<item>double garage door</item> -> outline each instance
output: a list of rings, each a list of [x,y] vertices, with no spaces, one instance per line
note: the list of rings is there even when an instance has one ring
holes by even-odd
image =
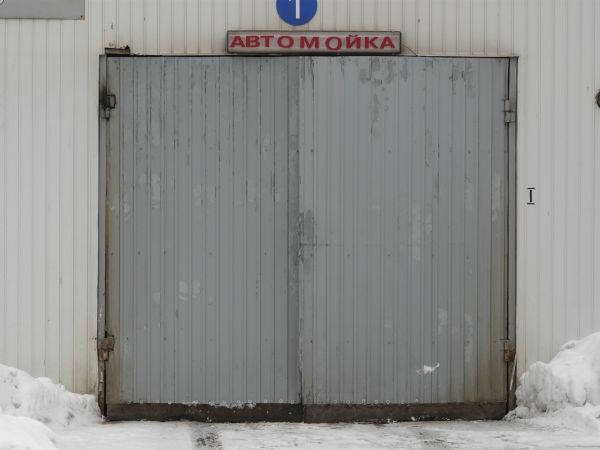
[[[422,416],[499,416],[506,410],[508,374],[504,351],[511,339],[510,265],[511,197],[510,136],[505,110],[514,76],[514,61],[507,59],[372,57],[107,57],[103,93],[115,95],[101,123],[104,172],[105,301],[100,311],[107,336],[114,336],[115,347],[105,364],[105,402],[109,418],[268,418],[299,419]]]

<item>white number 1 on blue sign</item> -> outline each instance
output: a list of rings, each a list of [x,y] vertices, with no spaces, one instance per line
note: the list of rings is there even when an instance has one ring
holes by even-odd
[[[276,0],[276,7],[279,15],[282,20],[291,25],[296,26],[303,25],[311,21],[315,17],[318,7],[318,0]]]

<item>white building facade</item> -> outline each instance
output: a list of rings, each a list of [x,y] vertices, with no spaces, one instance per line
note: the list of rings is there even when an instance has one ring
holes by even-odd
[[[0,363],[24,369],[37,376],[47,376],[78,392],[95,392],[98,384],[97,341],[99,234],[99,58],[107,48],[129,48],[134,55],[224,55],[227,30],[290,30],[278,17],[274,0],[86,0],[84,20],[0,19]],[[517,165],[517,359],[519,372],[536,360],[549,360],[562,343],[600,329],[600,184],[595,179],[600,170],[600,110],[595,99],[600,83],[600,0],[321,0],[316,18],[300,30],[402,31],[403,54],[425,56],[518,56]]]

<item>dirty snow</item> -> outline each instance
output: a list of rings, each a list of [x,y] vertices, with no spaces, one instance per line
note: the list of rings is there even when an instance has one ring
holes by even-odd
[[[505,449],[539,449],[600,448],[600,435],[566,429],[529,424],[522,421],[470,422],[416,422],[379,425],[367,424],[303,424],[281,423],[246,424],[212,424],[185,422],[163,423],[142,422],[132,423],[112,423],[83,427],[77,426],[65,428],[59,435],[58,446],[61,450],[187,450],[207,448],[231,450],[238,449],[345,449],[459,449],[463,450],[484,449],[496,450]]]
[[[73,394],[44,378],[34,378],[23,372],[0,365],[0,450],[139,450],[181,450],[205,448],[240,449],[273,449],[277,448],[322,449],[355,449],[378,448],[413,449],[533,449],[600,448],[600,336],[598,332],[580,341],[569,342],[549,363],[535,363],[521,378],[517,392],[518,408],[503,421],[475,421],[392,423],[383,425],[365,424],[303,424],[281,423],[246,424],[211,424],[187,422],[157,423],[153,422],[105,423],[101,420],[93,397]],[[440,365],[419,368],[423,375],[433,373]]]
[[[4,365],[0,365],[0,450],[53,450],[57,448],[55,444],[59,438],[55,431],[72,424],[99,424],[101,420],[96,402],[93,396],[72,394],[47,378],[35,378],[24,372]],[[54,428],[53,432],[50,427]]]
[[[78,395],[67,391],[63,386],[55,384],[49,378],[35,378],[23,371],[0,364],[0,410],[9,415],[29,417],[50,426],[61,427],[74,423],[96,423],[100,421],[99,411],[95,398],[90,395]]]
[[[35,420],[25,417],[14,417],[0,413],[0,450],[56,450],[55,442],[57,438],[54,432],[50,430],[47,426]]]
[[[507,416],[508,420],[521,419],[547,427],[561,427],[576,430],[585,430],[595,433],[600,433],[600,366],[600,333],[594,333],[579,341],[572,341],[562,346],[556,356],[548,363],[536,362],[521,376],[516,393],[518,407]]]

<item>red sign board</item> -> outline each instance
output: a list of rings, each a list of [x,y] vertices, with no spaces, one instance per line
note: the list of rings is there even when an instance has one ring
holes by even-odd
[[[401,50],[401,32],[326,32],[290,31],[227,31],[227,49],[228,53],[253,54],[390,54],[399,54]]]

